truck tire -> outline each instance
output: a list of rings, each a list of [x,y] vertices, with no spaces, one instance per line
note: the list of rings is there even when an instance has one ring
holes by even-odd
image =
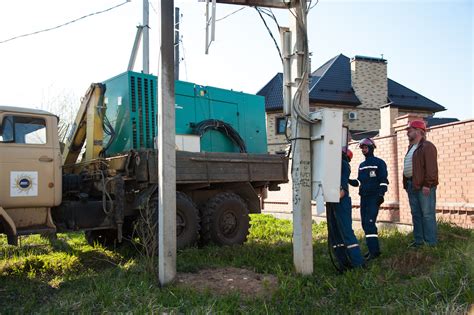
[[[199,225],[200,227],[199,211],[189,196],[182,192],[177,191],[176,196],[176,222],[177,248],[180,249],[195,245],[199,237]],[[152,209],[157,209],[158,201],[158,196],[156,193],[151,196],[149,203],[149,207]],[[157,224],[158,220],[158,216],[155,210],[152,215],[153,217],[153,225]],[[156,239],[155,244],[158,244],[158,234],[155,235]],[[158,226],[155,230],[158,231]]]
[[[242,244],[246,241],[250,226],[249,211],[247,205],[243,199],[234,193],[221,193],[209,199],[203,211],[201,234],[202,241],[201,244],[204,245],[210,242],[220,246],[227,245]]]
[[[200,224],[199,215],[199,211],[189,196],[184,193],[177,191],[176,202],[176,219],[177,245],[178,249],[180,249],[191,246],[195,245],[198,239],[199,235],[199,228]]]

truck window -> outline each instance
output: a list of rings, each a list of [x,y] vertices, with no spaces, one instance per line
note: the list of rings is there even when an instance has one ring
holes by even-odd
[[[33,117],[27,117],[7,115],[3,118],[0,135],[0,142],[8,143],[31,144],[46,144],[47,141],[46,136],[46,124],[44,119]]]

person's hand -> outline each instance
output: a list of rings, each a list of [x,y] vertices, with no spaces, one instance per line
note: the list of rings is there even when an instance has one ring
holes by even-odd
[[[429,196],[430,192],[430,188],[425,186],[422,187],[422,192],[424,196]]]
[[[384,201],[384,197],[383,196],[379,196],[378,200],[377,203],[378,201],[378,206],[380,206]]]
[[[345,191],[342,189],[340,191],[340,199],[342,199],[345,195]]]

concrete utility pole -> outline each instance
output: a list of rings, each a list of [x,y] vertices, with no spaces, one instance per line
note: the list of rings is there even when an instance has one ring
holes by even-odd
[[[293,255],[296,271],[305,275],[313,273],[312,227],[311,194],[310,125],[301,118],[305,115],[307,121],[309,114],[308,75],[310,71],[308,59],[309,57],[307,35],[307,15],[306,8],[307,0],[292,0],[290,4],[288,0],[216,0],[217,3],[267,7],[287,9],[290,7],[291,33],[291,44],[293,48],[291,60],[291,98],[290,111],[284,114],[288,115],[291,111],[291,138],[293,154],[292,165],[293,197]],[[282,30],[283,41],[287,43],[288,39],[284,36],[285,30]]]
[[[292,46],[294,49],[291,64],[292,82],[294,83],[291,89],[292,98],[291,111],[291,133],[293,156],[292,162],[293,202],[293,255],[296,271],[305,275],[313,273],[313,266],[312,227],[311,193],[310,126],[307,122],[303,121],[300,114],[309,116],[308,74],[310,70],[308,67],[308,56],[306,0],[293,0],[290,16],[290,28],[292,36]],[[299,107],[298,113],[295,107]]]
[[[180,10],[177,6],[175,9],[175,22],[174,29],[175,33],[174,48],[174,58],[175,56],[174,65],[174,72],[175,80],[179,80],[179,67],[180,59],[179,52],[180,34],[179,30],[180,24]]]
[[[160,19],[161,23],[160,27],[159,36],[160,50],[158,80],[158,115],[157,119],[158,127],[158,165],[159,193],[159,244],[158,248],[159,258],[159,280],[161,285],[166,285],[173,281],[176,275],[176,251],[177,247],[176,232],[176,164],[175,141],[175,94],[174,67],[174,55],[173,42],[174,22],[173,18],[174,4],[174,0],[159,0]]]
[[[149,74],[149,0],[143,0],[143,73],[148,74]]]

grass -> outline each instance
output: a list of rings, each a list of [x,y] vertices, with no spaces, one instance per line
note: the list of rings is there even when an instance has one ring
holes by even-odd
[[[253,314],[322,313],[384,313],[436,313],[447,314],[466,313],[474,300],[474,231],[458,228],[444,223],[439,224],[439,245],[435,247],[425,247],[415,250],[406,248],[412,237],[394,230],[383,230],[381,240],[383,255],[364,270],[355,270],[338,275],[331,264],[327,250],[325,223],[313,224],[314,272],[312,276],[302,276],[294,272],[291,241],[292,225],[290,221],[276,219],[266,215],[253,215],[251,232],[248,242],[244,246],[192,248],[177,252],[177,272],[194,272],[200,269],[214,267],[235,267],[248,269],[260,273],[272,274],[278,277],[278,287],[270,298],[244,298],[236,293],[221,295],[175,286],[160,287],[155,275],[146,272],[144,258],[131,246],[124,246],[113,252],[99,246],[90,247],[81,233],[59,234],[57,240],[52,241],[36,236],[23,237],[19,247],[7,246],[5,236],[0,237],[0,313],[69,313],[73,312],[96,313],[126,312],[139,313],[249,313]]]

